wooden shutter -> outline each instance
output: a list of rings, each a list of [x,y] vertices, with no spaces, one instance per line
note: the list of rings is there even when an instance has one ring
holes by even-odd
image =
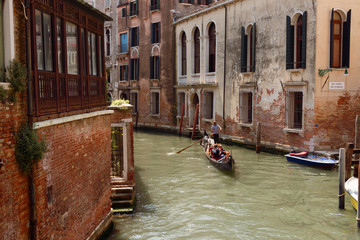
[[[158,56],[157,59],[157,65],[156,66],[157,74],[156,78],[159,79],[160,79],[160,56]]]
[[[247,72],[247,36],[245,34],[245,28],[243,27],[241,27],[241,72]]]
[[[138,15],[138,8],[139,10],[138,4],[138,0],[136,0],[136,15]]]
[[[190,0],[190,3],[193,4],[194,4],[194,0]]]
[[[242,92],[240,92],[239,97],[239,121],[240,123],[244,122],[243,109],[244,104],[243,97],[244,93]]]
[[[330,58],[330,62],[329,66],[330,68],[333,67],[333,22],[334,10],[333,8],[331,12],[330,27]]]
[[[160,38],[161,40],[161,23],[160,22],[156,23],[158,24],[158,33],[157,31],[158,37],[158,43],[162,42],[161,41]]]
[[[124,76],[125,79],[123,80],[128,80],[128,67],[126,64],[125,69],[125,75],[124,73],[125,77]]]
[[[153,23],[151,23],[151,43],[154,43],[155,35],[155,24]]]
[[[256,60],[255,62],[256,46],[256,23],[254,23],[252,29],[252,40],[251,38],[252,44],[252,53],[251,51],[252,57],[251,68],[251,72],[255,72],[255,66]]]
[[[294,67],[294,26],[291,25],[291,18],[288,16],[286,16],[286,69],[293,69]]]
[[[152,55],[150,58],[150,79],[154,79],[154,58]]]
[[[134,63],[134,59],[131,59],[130,62],[130,78],[131,80],[135,80],[135,75],[134,74],[135,70],[134,67],[135,69]]]
[[[350,37],[351,19],[351,10],[349,10],[347,14],[347,21],[343,23],[343,46],[342,63],[342,67],[346,67],[348,68],[351,66],[349,65],[350,59]]]
[[[286,126],[289,127],[290,127],[291,124],[290,123],[289,115],[290,115],[289,111],[290,105],[290,94],[287,90],[286,92],[285,101],[285,110],[286,122]]]
[[[135,68],[136,72],[135,73],[136,80],[139,80],[139,58],[136,59],[136,64]]]
[[[139,46],[139,27],[136,27],[136,46]]]
[[[301,68],[305,69],[306,67],[306,53],[307,31],[307,12],[306,10],[303,14],[302,32],[302,44],[301,61]]]

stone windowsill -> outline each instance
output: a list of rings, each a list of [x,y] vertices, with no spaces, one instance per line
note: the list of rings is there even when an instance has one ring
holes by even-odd
[[[304,133],[304,130],[300,129],[289,128],[284,128],[283,130],[285,133],[289,133],[302,134]]]
[[[196,73],[195,75],[195,73],[190,76],[193,78],[195,78],[200,77],[200,73]]]
[[[302,68],[299,68],[295,69],[287,69],[287,72],[293,73],[294,74],[301,73],[305,70]]]
[[[150,114],[151,118],[152,117],[160,118],[160,114]]]
[[[249,77],[253,76],[254,72],[243,72],[242,74],[244,75],[242,76]]]
[[[208,122],[211,123],[215,120],[212,119],[208,119],[202,118],[203,123],[204,122]]]
[[[238,123],[238,126],[248,128],[252,128],[253,126],[253,124],[251,123]]]

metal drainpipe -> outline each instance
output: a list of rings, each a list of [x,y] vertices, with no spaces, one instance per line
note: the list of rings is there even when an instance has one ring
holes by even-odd
[[[29,0],[25,0],[25,7],[23,4],[24,11],[24,15],[26,12],[25,21],[25,25],[26,47],[27,69],[28,73],[27,90],[27,107],[28,123],[31,128],[33,128],[33,109],[32,100],[33,102],[32,95],[32,77],[31,68],[32,64],[31,57],[31,47],[30,43],[31,39],[31,32],[30,21],[28,17],[30,16],[30,5]],[[37,240],[37,221],[36,206],[35,187],[33,175],[33,169],[31,169],[29,175],[28,173],[29,189],[30,211],[29,221],[30,219],[30,224],[29,228],[30,234],[30,240]]]
[[[227,38],[227,8],[228,7],[224,6],[225,10],[225,30],[224,39],[225,37],[224,46],[224,72],[223,95],[223,123],[224,129],[226,128],[225,121],[225,102],[226,82],[226,60]]]

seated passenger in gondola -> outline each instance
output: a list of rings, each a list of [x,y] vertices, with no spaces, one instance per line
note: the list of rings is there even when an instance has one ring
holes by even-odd
[[[212,149],[211,151],[212,155],[213,158],[216,159],[220,159],[221,157],[222,152],[218,145],[219,144],[215,144]]]

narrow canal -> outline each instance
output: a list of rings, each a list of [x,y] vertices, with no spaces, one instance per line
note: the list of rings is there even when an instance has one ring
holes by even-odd
[[[313,168],[287,162],[285,157],[265,153],[257,154],[253,151],[236,146],[225,146],[231,150],[236,162],[235,174],[227,174],[216,169],[210,164],[204,155],[200,145],[196,145],[178,154],[172,154],[192,143],[190,139],[169,135],[162,135],[143,133],[134,133],[137,197],[136,214],[114,219],[115,225],[109,240],[122,239],[177,239],[232,239],[360,239],[360,234],[356,226],[356,212],[352,207],[347,195],[345,210],[338,210],[338,171],[334,169],[330,170]]]

